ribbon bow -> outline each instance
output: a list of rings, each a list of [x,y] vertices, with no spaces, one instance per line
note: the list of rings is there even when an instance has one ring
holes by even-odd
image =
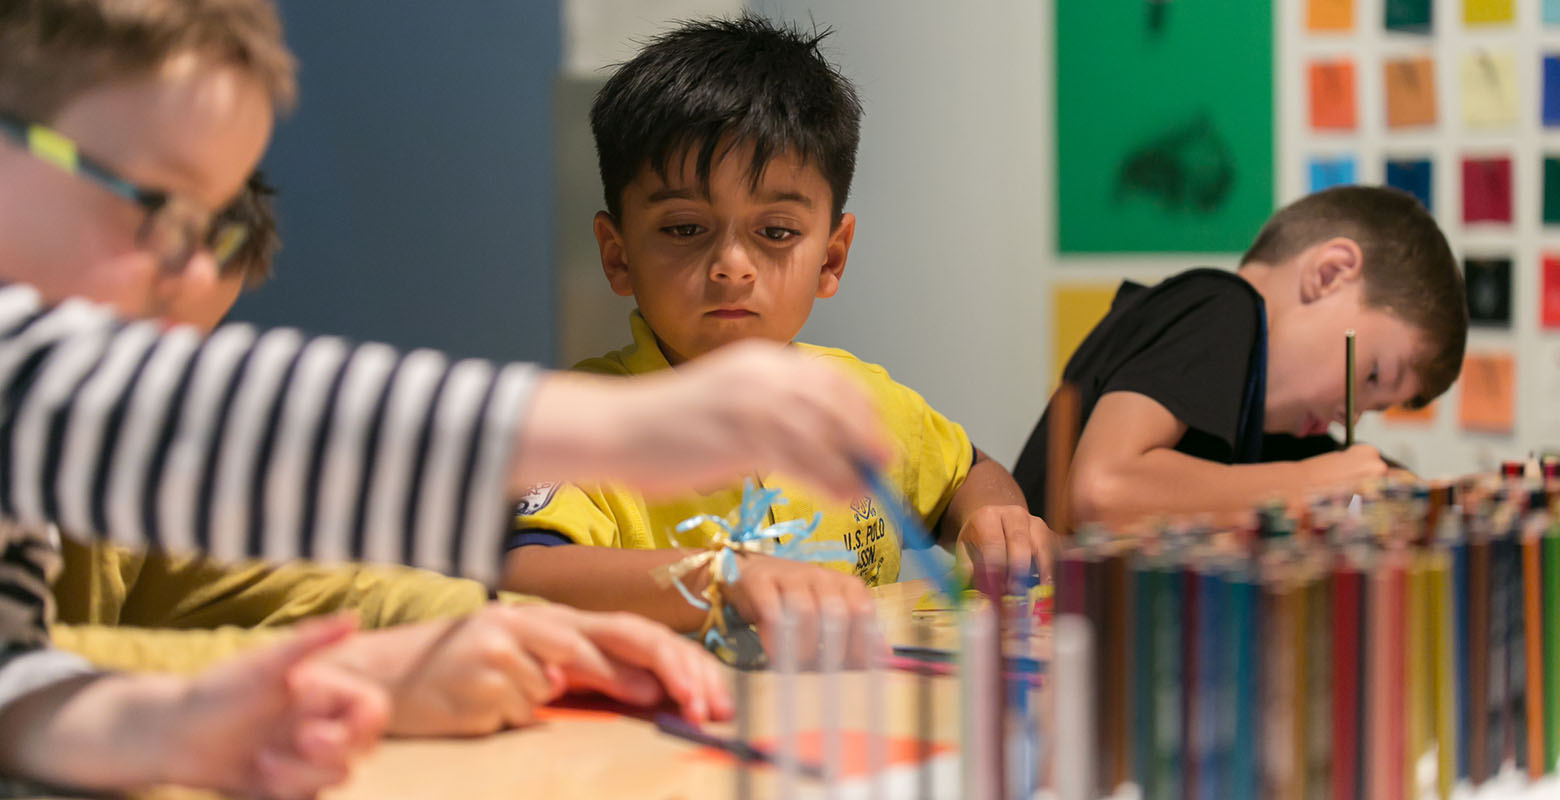
[[[734,513],[735,519],[708,514],[695,515],[676,524],[672,538],[677,546],[702,548],[674,563],[657,568],[651,573],[659,585],[675,587],[690,605],[707,612],[699,633],[701,641],[712,650],[726,647],[728,631],[724,611],[724,588],[737,582],[740,576],[738,554],[763,553],[771,547],[773,556],[808,561],[837,561],[854,559],[853,551],[840,547],[825,547],[809,541],[821,520],[821,513],[815,513],[811,519],[798,519],[764,525],[771,507],[786,502],[778,489],[757,489],[750,480],[745,481],[740,505]],[[684,577],[708,566],[708,579],[703,590],[695,595],[684,582]],[[707,543],[684,542],[682,535],[707,525],[715,529]],[[789,541],[779,542],[782,537],[790,537]]]

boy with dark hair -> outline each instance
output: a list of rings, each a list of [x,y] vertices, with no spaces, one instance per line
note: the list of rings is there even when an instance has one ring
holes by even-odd
[[[614,291],[638,301],[630,320],[634,344],[575,368],[603,374],[640,375],[680,369],[749,338],[791,344],[815,302],[838,291],[856,222],[844,209],[854,168],[861,108],[853,87],[818,51],[825,33],[806,33],[753,17],[691,23],[656,39],[617,71],[598,94],[591,114],[607,208],[593,219],[604,272]],[[742,487],[730,484],[654,503],[621,486],[553,486],[535,494],[519,509],[505,574],[506,587],[585,607],[633,609],[684,630],[699,626],[703,614],[652,578],[652,571],[685,557],[678,547],[709,544],[701,530],[673,539],[673,526],[696,514],[726,515],[739,505]],[[792,344],[794,348],[851,373],[875,400],[876,412],[895,438],[887,478],[944,546],[995,569],[1027,574],[1045,555],[1049,531],[1029,514],[1009,474],[973,447],[964,431],[877,367],[838,349]],[[869,495],[844,505],[805,492],[782,472],[756,475],[763,487],[782,489],[788,502],[770,510],[770,523],[822,517],[814,539],[850,554],[828,568],[755,554],[744,555],[740,580],[726,589],[725,600],[770,643],[782,604],[798,611],[805,632],[822,612],[865,619],[872,608],[866,587],[898,580],[903,536]],[[701,571],[687,578],[696,594],[708,578]],[[747,395],[751,388],[734,385],[725,390]]]
[[[0,553],[0,773],[106,790],[170,781],[266,796],[307,796],[340,779],[351,756],[370,745],[384,724],[384,694],[314,656],[348,632],[339,620],[195,679],[102,675],[48,647],[49,580],[57,550],[44,523],[126,544],[209,551],[216,556],[400,561],[484,578],[492,574],[504,504],[538,480],[616,475],[660,491],[778,464],[842,493],[857,487],[855,461],[883,458],[879,431],[865,401],[843,376],[777,348],[747,347],[673,378],[636,384],[445,359],[427,351],[402,356],[385,347],[229,325],[205,340],[189,327],[166,331],[155,322],[125,324],[80,296],[132,317],[168,316],[188,290],[213,280],[222,243],[211,218],[236,195],[264,149],[275,111],[292,101],[292,69],[273,8],[266,0],[17,0],[0,5],[0,282],[0,462],[6,464],[0,491]],[[532,701],[550,696],[567,670],[585,670],[608,682],[620,677],[575,619],[542,627],[573,634],[536,638],[544,662],[494,662]],[[734,382],[756,387],[770,402],[756,404],[713,391]],[[814,423],[800,446],[789,422],[799,416]],[[524,713],[517,700],[489,710],[501,720]]]
[[[1447,390],[1460,372],[1468,324],[1464,285],[1452,252],[1433,218],[1412,196],[1392,189],[1352,186],[1324,190],[1283,207],[1266,223],[1234,273],[1202,268],[1175,276],[1149,289],[1125,282],[1111,308],[1070,359],[1062,377],[1079,391],[1082,428],[1068,481],[1075,520],[1125,522],[1153,514],[1245,512],[1271,497],[1299,504],[1312,492],[1383,474],[1388,467],[1367,444],[1293,461],[1271,461],[1274,440],[1319,437],[1345,416],[1345,331],[1357,332],[1356,413],[1399,405],[1422,407]],[[1051,409],[1049,405],[1016,463],[1015,474],[1033,510],[1045,510],[1047,452]]]

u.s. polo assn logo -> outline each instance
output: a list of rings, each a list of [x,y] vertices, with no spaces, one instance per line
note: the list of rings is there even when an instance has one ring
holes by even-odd
[[[543,482],[527,487],[514,507],[514,514],[518,516],[534,514],[540,511],[550,503],[560,485],[558,482]]]

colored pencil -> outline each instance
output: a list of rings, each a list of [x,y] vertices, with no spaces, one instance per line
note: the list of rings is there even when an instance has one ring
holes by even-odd
[[[1226,616],[1232,630],[1230,652],[1232,663],[1229,673],[1234,683],[1233,725],[1228,758],[1229,796],[1233,800],[1257,800],[1260,789],[1258,761],[1260,647],[1261,641],[1259,612],[1260,591],[1254,575],[1243,571],[1231,576],[1228,592],[1231,598],[1230,611]]]
[[[774,764],[777,760],[773,754],[740,738],[723,737],[703,730],[674,714],[667,712],[659,712],[654,717],[654,723],[660,732],[697,744],[719,750],[735,757],[740,765],[744,765],[740,771],[746,773],[745,765],[752,763]],[[802,774],[815,779],[821,779],[824,774],[823,768],[817,764],[801,763],[798,768]]]
[[[1069,485],[1071,461],[1080,429],[1080,399],[1077,387],[1064,381],[1052,397],[1048,408],[1049,422],[1047,437],[1045,496],[1047,524],[1064,539],[1072,534]]]
[[[1159,585],[1156,566],[1149,556],[1138,554],[1133,558],[1130,570],[1131,594],[1134,607],[1131,622],[1133,643],[1132,698],[1131,708],[1134,738],[1132,748],[1133,780],[1139,787],[1145,800],[1161,797],[1157,776],[1155,733],[1157,726],[1156,706],[1157,640],[1155,623],[1159,613]]]
[[[1491,582],[1492,557],[1490,541],[1482,537],[1477,537],[1468,543],[1468,585],[1467,608],[1468,632],[1467,662],[1468,666],[1468,704],[1466,714],[1466,726],[1469,731],[1468,756],[1468,776],[1475,786],[1483,784],[1499,767],[1499,762],[1490,763],[1490,660]]]
[[[1356,409],[1355,390],[1356,369],[1355,350],[1355,332],[1352,328],[1345,332],[1346,342],[1345,421],[1345,447],[1352,447],[1355,442],[1355,413]]]
[[[1127,561],[1125,550],[1118,548],[1105,554],[1101,570],[1103,619],[1096,638],[1102,669],[1100,678],[1104,685],[1101,710],[1103,748],[1100,752],[1105,775],[1100,787],[1104,791],[1112,791],[1128,780],[1127,707],[1128,592]]]
[[[1429,594],[1430,614],[1429,631],[1432,642],[1433,704],[1435,711],[1434,733],[1437,744],[1437,791],[1441,800],[1448,800],[1458,773],[1457,759],[1458,753],[1456,729],[1458,714],[1455,675],[1456,661],[1453,655],[1455,643],[1452,582],[1450,556],[1444,549],[1438,549],[1430,555]]]
[[[1545,702],[1543,676],[1544,671],[1543,646],[1541,543],[1539,536],[1535,533],[1523,537],[1521,544],[1523,571],[1525,667],[1526,685],[1527,769],[1530,779],[1538,780],[1546,771],[1544,717]]]
[[[1545,710],[1544,717],[1545,744],[1543,765],[1546,773],[1554,771],[1560,755],[1560,533],[1552,525],[1542,537],[1543,585],[1542,593],[1543,661]]]
[[[1334,569],[1332,586],[1333,600],[1332,690],[1333,696],[1331,732],[1332,772],[1329,795],[1335,800],[1358,800],[1360,765],[1358,757],[1361,709],[1360,701],[1361,623],[1363,618],[1362,591],[1363,573],[1353,565],[1340,560]]]

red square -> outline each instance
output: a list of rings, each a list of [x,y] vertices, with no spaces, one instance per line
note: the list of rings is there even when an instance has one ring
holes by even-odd
[[[1541,325],[1546,328],[1560,328],[1560,256],[1545,253],[1542,262],[1543,275],[1541,297]]]
[[[1485,222],[1510,223],[1512,219],[1511,162],[1510,158],[1493,158],[1489,159],[1465,159],[1462,164],[1464,221],[1468,223]]]

